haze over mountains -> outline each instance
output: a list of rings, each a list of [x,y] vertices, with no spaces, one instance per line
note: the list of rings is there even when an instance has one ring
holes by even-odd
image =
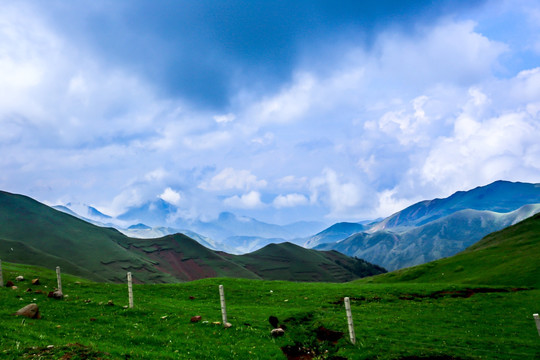
[[[133,272],[137,281],[149,283],[177,282],[210,277],[230,277],[279,280],[341,282],[384,272],[382,268],[342,254],[336,251],[319,251],[308,249],[289,243],[268,246],[254,253],[239,256],[209,249],[184,234],[178,234],[152,239],[131,238],[112,228],[96,226],[73,216],[56,210],[25,196],[0,191],[0,258],[5,261],[22,263],[52,268],[60,265],[66,272],[94,280],[120,282],[124,280],[126,272]]]
[[[499,181],[467,191],[459,191],[447,198],[422,201],[384,219],[354,223],[337,223],[325,229],[322,223],[312,222],[298,222],[284,226],[265,223],[252,218],[223,213],[214,221],[188,221],[178,216],[178,208],[160,199],[140,207],[130,209],[115,219],[87,205],[69,204],[55,208],[62,211],[101,226],[114,227],[132,239],[127,242],[136,249],[142,248],[148,250],[145,256],[154,256],[145,243],[136,241],[132,238],[160,238],[172,241],[177,238],[168,235],[182,233],[190,241],[194,240],[206,249],[234,254],[250,253],[269,245],[287,242],[318,250],[335,250],[346,255],[362,259],[390,270],[413,266],[456,254],[488,234],[502,229],[540,212],[540,184]],[[158,251],[169,247],[161,239]],[[122,234],[114,233],[115,240]],[[172,223],[176,226],[165,226]]]

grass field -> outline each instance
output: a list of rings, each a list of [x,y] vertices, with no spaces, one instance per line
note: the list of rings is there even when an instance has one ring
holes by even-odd
[[[474,293],[465,289],[482,287],[475,285],[429,284],[309,283],[232,279],[209,279],[180,284],[134,286],[135,308],[124,308],[128,301],[126,285],[98,283],[63,275],[64,300],[55,300],[35,290],[49,291],[57,284],[54,271],[27,266],[3,263],[5,282],[23,274],[26,280],[16,284],[18,289],[0,288],[0,358],[11,359],[128,359],[286,359],[281,348],[294,345],[310,349],[314,359],[429,359],[540,359],[540,340],[531,314],[539,311],[540,290],[511,291],[509,287],[478,290]],[[343,299],[350,296],[357,337],[356,345],[349,343]],[[211,323],[221,320],[218,284],[224,284],[229,321],[233,326],[227,329]],[[321,326],[345,333],[344,337],[334,344],[316,339],[315,330]],[[29,319],[10,315],[29,302],[39,304],[42,319]],[[281,323],[287,325],[285,336],[275,339],[270,336],[271,327],[267,319],[272,315],[278,317]],[[191,323],[189,318],[199,314],[205,322]],[[39,276],[41,285],[32,287],[30,280]],[[106,305],[110,299],[115,305]]]

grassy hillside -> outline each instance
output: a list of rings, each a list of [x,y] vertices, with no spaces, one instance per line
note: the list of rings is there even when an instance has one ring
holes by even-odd
[[[100,281],[120,281],[124,279],[126,271],[132,270],[140,273],[140,278],[146,281],[158,277],[160,281],[175,281],[170,275],[156,272],[152,263],[146,258],[130,251],[118,244],[126,237],[114,229],[95,226],[65,213],[53,209],[25,196],[0,192],[0,240],[0,255],[2,260],[6,261],[21,262],[54,268],[60,265],[67,272]]]
[[[349,281],[359,277],[369,276],[382,273],[386,271],[382,268],[354,258],[348,257],[336,251],[320,251],[310,250],[287,242],[278,244],[271,244],[259,250],[249,254],[236,256],[228,255],[237,263],[241,264],[262,278],[269,280],[277,280],[289,277],[293,281],[313,281],[340,282]]]
[[[488,284],[540,287],[540,213],[517,224],[487,236],[464,251],[452,257],[370,278],[368,282],[422,282]]]
[[[286,359],[283,350],[300,349],[308,360],[307,350],[317,359],[531,359],[539,358],[538,337],[531,314],[538,311],[539,290],[510,291],[506,288],[479,288],[471,296],[469,286],[445,284],[366,284],[292,283],[288,282],[232,279],[207,279],[181,284],[134,285],[134,309],[123,308],[127,303],[127,285],[95,283],[68,276],[63,276],[63,286],[67,299],[55,301],[39,291],[49,291],[56,283],[54,272],[33,267],[3,263],[5,280],[11,280],[22,274],[27,280],[17,283],[18,289],[0,288],[0,359]],[[344,296],[350,297],[357,341],[354,346],[348,340],[346,318],[343,303]],[[33,320],[10,315],[29,302],[39,304],[42,318]],[[211,322],[221,322],[218,284],[224,284],[228,318],[233,327],[226,329]],[[275,339],[270,336],[269,316],[276,316],[287,328],[284,336]],[[345,333],[336,343],[317,338],[317,329],[321,327]],[[191,316],[201,315],[203,322],[190,323]],[[40,277],[41,285],[31,286],[30,279]]]

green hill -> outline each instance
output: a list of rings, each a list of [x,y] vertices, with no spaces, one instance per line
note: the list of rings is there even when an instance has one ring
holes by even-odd
[[[291,245],[270,246],[255,253],[238,256],[211,250],[182,234],[171,235],[155,239],[137,239],[128,237],[114,229],[96,226],[75,217],[42,204],[26,196],[0,192],[0,260],[35,265],[51,268],[60,266],[65,272],[98,281],[124,282],[126,272],[131,271],[138,282],[155,283],[186,281],[211,277],[231,277],[257,279],[342,282],[385,271],[364,261],[333,252],[320,252]],[[293,247],[284,258],[284,248]]]
[[[417,266],[396,271],[371,278],[366,281],[381,283],[395,282],[438,283],[450,283],[524,286],[540,288],[540,214],[536,214],[530,218],[497,232],[488,235],[481,240],[457,255]]]

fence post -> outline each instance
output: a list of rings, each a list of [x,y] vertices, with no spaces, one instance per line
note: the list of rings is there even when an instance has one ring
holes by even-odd
[[[2,263],[0,258],[0,287],[3,287],[4,285],[3,278]]]
[[[59,266],[57,266],[56,269],[58,289],[59,292],[63,294],[62,286],[61,275],[61,271]]]
[[[349,297],[345,297],[344,300],[345,307],[347,316],[347,320],[350,338],[351,343],[354,344],[356,343],[356,339],[355,334],[353,322],[351,309],[350,305],[350,301]]]
[[[222,319],[222,323],[224,327],[227,323],[226,305],[225,302],[224,290],[223,285],[219,285],[220,301],[221,305]]]
[[[533,316],[535,320],[536,326],[540,337],[540,318],[538,313],[534,314],[533,315]]]
[[[129,304],[129,308],[133,308],[133,297],[132,280],[132,276],[131,272],[128,272],[127,274],[128,288]]]

